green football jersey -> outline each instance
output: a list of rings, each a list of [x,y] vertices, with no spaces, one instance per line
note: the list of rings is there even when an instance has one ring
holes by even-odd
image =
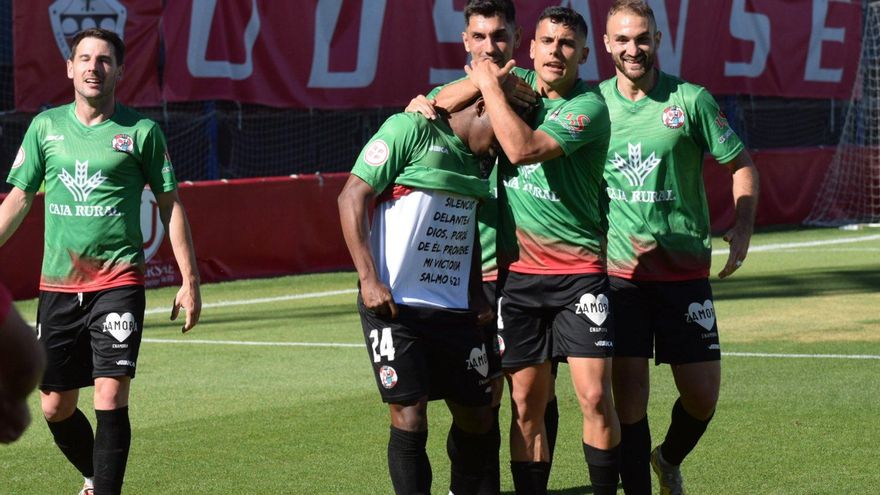
[[[75,117],[72,103],[42,112],[30,124],[8,178],[9,183],[27,192],[36,192],[45,180],[45,219],[44,252],[40,290],[63,292],[89,292],[127,285],[144,283],[144,256],[140,219],[141,195],[147,183],[154,193],[173,191],[177,185],[172,165],[167,155],[165,138],[157,123],[118,103],[112,118],[93,126],[85,126]]]
[[[519,250],[518,259],[511,264],[510,270],[521,273],[542,274],[564,274],[601,273],[605,271],[605,226],[600,201],[602,194],[602,174],[610,133],[610,125],[607,108],[597,88],[579,80],[565,98],[551,99],[543,98],[533,122],[537,127],[558,142],[564,154],[547,162],[521,166],[503,165],[501,171],[510,209],[514,219]],[[524,79],[535,88],[536,74],[530,70]]]
[[[417,114],[401,113],[389,118],[362,151],[352,170],[352,174],[362,179],[379,193],[370,232],[370,244],[379,279],[389,287],[395,302],[406,305],[461,309],[469,308],[468,284],[474,251],[477,247],[476,214],[478,202],[489,195],[486,181],[482,180],[480,160],[469,151],[444,120],[430,121]]]
[[[489,186],[490,196],[480,206],[477,217],[482,253],[482,277],[484,281],[492,281],[497,280],[499,269],[505,269],[518,257],[518,249],[514,222],[507,204],[506,195],[499,178],[497,162],[489,176]],[[529,75],[530,71],[514,66],[511,73],[525,80]],[[434,98],[444,86],[439,86],[428,93],[427,98]],[[532,76],[531,83],[534,88],[534,80]],[[457,82],[467,78],[466,77],[452,82]]]
[[[743,145],[728,123],[713,97],[703,88],[659,71],[657,84],[646,97],[634,102],[622,96],[617,90],[617,77],[601,82],[600,87],[611,115],[612,133],[605,170],[608,201],[608,271],[610,275],[631,279],[654,281],[685,280],[708,277],[711,259],[710,222],[702,173],[704,152],[708,150],[721,164],[733,160],[743,149]]]

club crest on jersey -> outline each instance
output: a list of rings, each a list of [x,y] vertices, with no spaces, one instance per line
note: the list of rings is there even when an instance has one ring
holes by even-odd
[[[714,121],[717,126],[721,129],[723,129],[728,126],[728,121],[724,112],[719,110],[719,112]]]
[[[134,147],[132,137],[126,134],[117,134],[112,141],[112,148],[120,152],[131,153]]]
[[[25,159],[25,151],[23,147],[19,147],[18,151],[11,167],[13,169],[20,167],[24,163]]]
[[[383,140],[379,139],[372,142],[367,148],[364,153],[364,161],[369,165],[377,167],[386,163],[389,157],[389,147]]]
[[[386,389],[391,389],[395,387],[398,382],[398,375],[395,369],[387,365],[383,365],[379,371],[379,377],[381,385]]]
[[[685,119],[685,115],[683,109],[675,105],[672,105],[663,110],[662,118],[663,124],[670,129],[677,129],[683,126]]]

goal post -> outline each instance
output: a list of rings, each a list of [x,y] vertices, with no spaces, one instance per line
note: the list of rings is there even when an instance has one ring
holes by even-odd
[[[823,226],[834,226],[876,223],[880,222],[880,0],[869,0],[865,5],[864,31],[857,74],[849,107],[840,141],[811,211],[804,221],[806,225]]]

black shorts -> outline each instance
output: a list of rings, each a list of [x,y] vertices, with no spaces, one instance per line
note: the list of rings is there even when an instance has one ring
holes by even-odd
[[[66,391],[93,385],[96,377],[134,377],[142,334],[145,305],[145,291],[143,286],[126,286],[99,291],[80,293],[40,292],[37,319],[38,336],[47,357],[47,366],[39,389],[47,391]]]
[[[508,369],[539,364],[550,359],[563,361],[570,357],[606,358],[612,355],[614,340],[613,320],[609,308],[609,294],[608,277],[604,274],[537,275],[511,272],[508,276],[499,302],[498,331],[502,341],[502,367]]]
[[[708,279],[670,282],[645,282],[611,277],[612,309],[616,326],[615,356],[651,358],[656,350],[655,363],[681,364],[720,360],[720,348],[716,318],[711,288]]]
[[[407,403],[426,396],[429,400],[446,399],[465,406],[488,406],[491,401],[490,373],[484,331],[476,325],[476,314],[472,311],[398,305],[399,313],[397,320],[389,320],[365,309],[359,295],[358,304],[367,349],[382,400],[387,403]]]

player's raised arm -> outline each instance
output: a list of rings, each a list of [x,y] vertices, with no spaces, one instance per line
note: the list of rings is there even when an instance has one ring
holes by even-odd
[[[753,232],[759,191],[759,174],[747,151],[743,150],[727,165],[733,176],[732,192],[735,206],[735,224],[722,238],[729,243],[729,254],[726,264],[718,274],[719,278],[725,278],[733,273],[741,266],[747,255],[751,237]]]
[[[182,329],[184,333],[190,330],[197,324],[200,317],[202,303],[200,293],[200,279],[188,220],[184,209],[176,190],[167,192],[157,193],[156,197],[162,222],[169,233],[172,248],[182,276],[182,284],[175,298],[172,309],[171,320],[175,320],[181,307],[186,313],[186,319]]]
[[[489,60],[475,61],[465,68],[471,80],[479,87],[485,101],[486,108],[495,131],[496,137],[510,162],[515,165],[523,165],[546,161],[564,155],[563,150],[557,141],[541,130],[534,130],[515,113],[505,96],[501,83],[515,65],[514,59],[510,61],[501,69]]]
[[[35,193],[26,192],[17,187],[13,187],[0,206],[0,246],[3,246],[8,239],[13,235],[29,211],[34,199]]]
[[[368,309],[390,317],[395,320],[398,315],[398,309],[393,299],[390,289],[379,280],[374,258],[369,245],[369,222],[368,218],[369,204],[376,197],[376,192],[372,187],[359,177],[352,174],[347,181],[338,197],[338,205],[341,226],[344,238],[358,274],[360,285],[360,290],[364,305]]]

